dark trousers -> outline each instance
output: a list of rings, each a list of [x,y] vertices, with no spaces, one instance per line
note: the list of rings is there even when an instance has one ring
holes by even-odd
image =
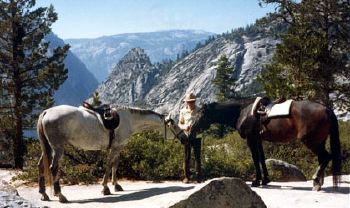
[[[190,168],[191,152],[191,148],[193,148],[195,159],[195,166],[196,176],[197,181],[201,181],[202,176],[201,165],[201,139],[199,138],[191,138],[189,142],[190,143],[184,144],[184,175],[186,180],[186,177],[189,181],[190,177]]]

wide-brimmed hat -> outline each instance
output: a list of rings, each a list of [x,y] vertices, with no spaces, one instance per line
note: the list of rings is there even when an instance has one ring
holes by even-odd
[[[196,96],[192,93],[190,93],[186,95],[184,101],[187,102],[191,102],[196,101]]]

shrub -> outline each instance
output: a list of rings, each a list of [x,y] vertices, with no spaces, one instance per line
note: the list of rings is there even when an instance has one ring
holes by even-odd
[[[118,173],[122,176],[130,178],[151,180],[172,179],[179,179],[182,169],[182,149],[180,143],[163,139],[158,133],[152,132],[146,132],[141,134],[137,134],[132,137],[121,154],[121,160]]]
[[[254,171],[254,167],[251,161],[251,155],[245,141],[235,132],[228,134],[222,139],[217,137],[205,136],[203,141],[204,145],[202,152],[203,169],[203,173],[205,178],[209,178],[225,176],[239,177],[245,179],[249,179]]]

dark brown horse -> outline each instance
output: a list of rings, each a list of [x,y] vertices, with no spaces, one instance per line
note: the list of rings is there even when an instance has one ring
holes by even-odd
[[[334,187],[336,187],[340,179],[341,169],[341,156],[338,125],[338,121],[333,111],[323,105],[309,101],[295,101],[291,103],[290,111],[290,115],[271,119],[264,127],[263,133],[261,133],[261,115],[252,110],[253,103],[246,105],[243,103],[227,103],[223,104],[217,103],[206,104],[201,109],[198,117],[192,128],[192,132],[198,132],[207,128],[213,123],[219,123],[228,125],[237,129],[242,138],[246,138],[250,149],[256,170],[256,179],[252,182],[252,186],[260,186],[260,180],[264,186],[270,182],[265,162],[265,158],[262,145],[262,140],[273,142],[289,142],[295,139],[299,140],[309,148],[312,152],[318,156],[319,166],[313,177],[314,185],[313,190],[320,190],[323,183],[324,171],[331,159],[333,165],[332,170]],[[331,155],[326,151],[325,144],[328,134],[330,136]],[[264,177],[261,176],[260,163],[262,167]]]

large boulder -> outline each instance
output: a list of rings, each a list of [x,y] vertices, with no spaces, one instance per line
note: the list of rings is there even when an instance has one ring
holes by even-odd
[[[214,179],[206,183],[209,183],[202,188],[190,195],[185,199],[171,206],[171,208],[236,208],[266,208],[266,206],[259,195],[256,194],[245,182],[238,178],[232,178],[224,177],[222,178]]]
[[[297,166],[293,165],[281,160],[273,159],[267,159],[266,162],[267,165],[270,170],[271,171],[280,173],[276,177],[275,181],[282,182],[302,181],[307,181],[306,177],[302,172]]]
[[[0,207],[23,208],[28,208],[28,207],[33,208],[40,207],[30,203],[29,201],[20,197],[16,189],[12,186],[6,181],[0,179]]]

